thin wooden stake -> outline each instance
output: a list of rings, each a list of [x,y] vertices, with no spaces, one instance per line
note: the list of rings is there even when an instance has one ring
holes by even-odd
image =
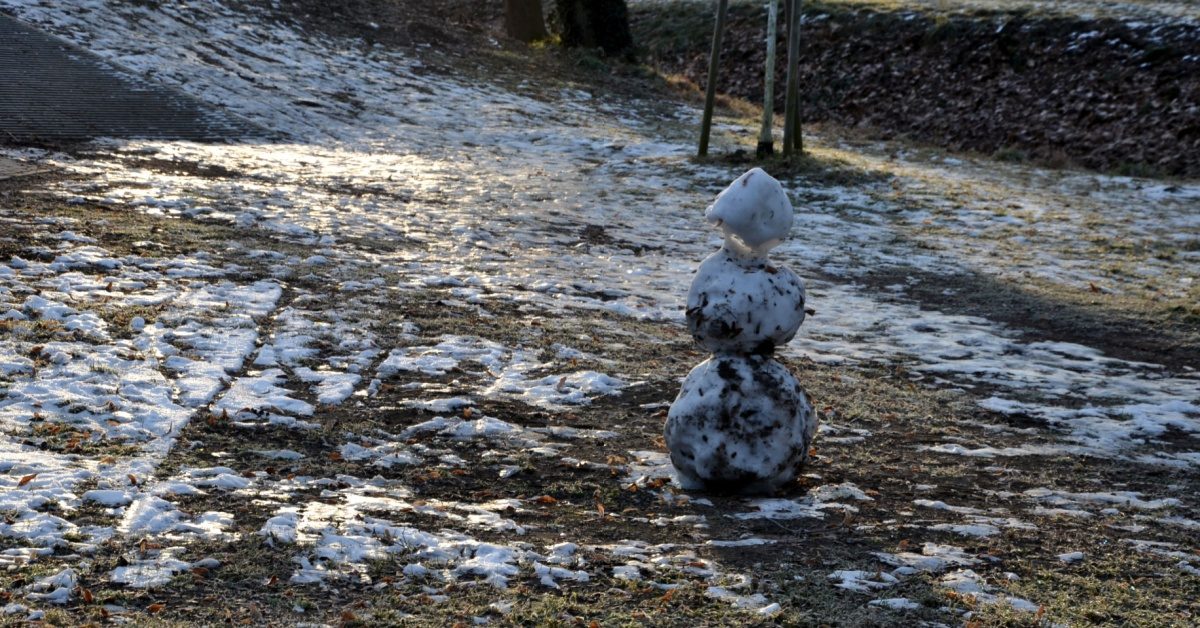
[[[798,19],[799,0],[787,0],[788,4],[787,20],[788,24],[788,44],[787,67],[785,93],[785,119],[783,145],[783,156],[790,156],[794,146],[796,99],[797,68],[798,48],[799,42],[797,25]]]
[[[794,20],[796,35],[796,60],[794,60],[796,76],[796,83],[794,87],[795,92],[794,96],[795,100],[794,115],[794,130],[793,134],[794,144],[797,153],[803,153],[802,120],[802,110],[800,94],[799,74],[800,48],[801,10],[803,0],[795,0],[795,11]]]
[[[705,106],[703,114],[701,133],[698,152],[698,156],[703,157],[707,155],[715,95],[717,73],[721,44],[725,22],[728,0],[718,0],[716,22],[713,39],[706,90]]]
[[[766,36],[766,60],[764,80],[763,114],[761,131],[756,153],[759,158],[774,154],[772,126],[774,115],[774,79],[776,63],[776,51],[778,0],[768,0],[768,20]]]

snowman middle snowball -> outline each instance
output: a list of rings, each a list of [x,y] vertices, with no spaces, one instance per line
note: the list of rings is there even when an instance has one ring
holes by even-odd
[[[794,479],[808,456],[817,423],[808,398],[789,370],[771,358],[775,348],[792,340],[804,319],[805,292],[802,280],[788,268],[771,264],[766,253],[785,238],[793,220],[793,209],[780,183],[756,167],[735,180],[706,211],[706,217],[726,234],[722,248],[702,262],[689,291],[686,317],[694,340],[715,355],[690,372],[668,414],[663,434],[685,489],[749,493],[772,492]]]

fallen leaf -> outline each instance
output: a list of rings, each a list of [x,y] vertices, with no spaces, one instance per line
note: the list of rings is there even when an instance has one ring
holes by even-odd
[[[558,502],[557,498],[547,495],[543,495],[532,499],[532,501],[539,503],[546,504],[554,504]]]
[[[155,603],[147,607],[146,611],[153,614],[161,612],[165,608],[165,604],[161,603]]]
[[[34,473],[25,476],[20,479],[17,485],[19,487],[24,486],[34,480],[38,475],[38,473]]]
[[[136,486],[139,484],[138,479],[135,475],[131,474],[127,474],[127,478],[128,478],[131,484],[131,485]]]

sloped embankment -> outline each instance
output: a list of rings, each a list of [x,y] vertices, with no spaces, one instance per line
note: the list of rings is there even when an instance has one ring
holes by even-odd
[[[804,119],[865,127],[884,137],[903,136],[945,147],[1125,173],[1185,176],[1200,174],[1200,25],[1177,23],[1154,23],[1014,13],[939,15],[835,7],[805,3],[801,73]],[[659,68],[704,83],[713,17],[707,2],[636,3],[631,9],[635,37]],[[724,47],[720,90],[753,102],[761,102],[766,3],[732,5]],[[782,84],[786,63],[778,64],[776,84]],[[780,51],[787,44],[780,33]],[[782,111],[781,93],[775,110]]]

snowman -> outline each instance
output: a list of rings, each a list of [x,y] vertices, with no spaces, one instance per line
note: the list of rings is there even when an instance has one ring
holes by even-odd
[[[803,282],[790,268],[770,263],[766,254],[786,237],[793,221],[793,207],[779,182],[757,167],[739,177],[707,208],[706,219],[725,234],[724,245],[701,264],[689,290],[686,314],[689,330],[697,343],[714,355],[690,371],[669,411],[663,435],[684,488],[727,493],[771,493],[793,480],[806,460],[817,421],[807,396],[791,372],[772,358],[775,348],[793,339],[805,316],[805,291]]]

